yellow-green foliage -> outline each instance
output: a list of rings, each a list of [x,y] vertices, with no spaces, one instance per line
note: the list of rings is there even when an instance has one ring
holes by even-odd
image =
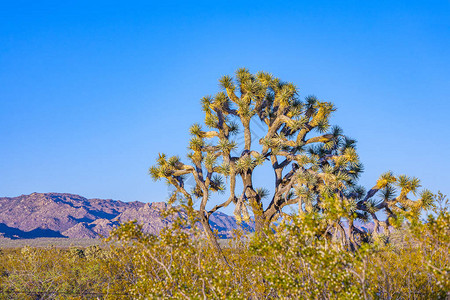
[[[379,243],[365,244],[354,252],[343,249],[322,233],[327,223],[323,216],[316,214],[306,214],[281,223],[267,232],[251,236],[238,232],[224,249],[229,265],[224,264],[216,255],[195,227],[186,228],[180,224],[163,230],[159,236],[145,235],[136,223],[126,223],[110,236],[110,243],[100,247],[62,249],[52,248],[43,249],[26,247],[12,250],[3,250],[0,254],[0,282],[2,299],[82,299],[91,298],[114,299],[179,299],[183,298],[232,299],[407,299],[446,299],[450,288],[449,271],[450,213],[441,210],[435,217],[430,216],[426,222],[419,222],[416,218],[393,233],[390,244]]]

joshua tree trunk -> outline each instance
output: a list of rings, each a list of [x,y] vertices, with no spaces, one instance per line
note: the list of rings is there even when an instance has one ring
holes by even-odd
[[[265,218],[263,214],[255,214],[255,232],[258,233],[262,233],[268,226],[268,225]]]
[[[206,234],[209,241],[219,259],[223,261],[223,263],[229,267],[231,270],[231,267],[222,250],[210,226],[209,221],[209,217],[208,217],[204,214],[203,213],[200,217],[200,221],[205,233]]]

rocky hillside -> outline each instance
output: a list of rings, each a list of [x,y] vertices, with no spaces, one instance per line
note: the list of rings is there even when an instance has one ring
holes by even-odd
[[[22,195],[18,197],[0,197],[0,237],[17,239],[19,238],[55,237],[68,238],[95,238],[108,235],[112,228],[123,222],[134,220],[143,225],[143,229],[147,232],[156,234],[164,227],[171,224],[171,219],[164,218],[160,215],[167,207],[167,203],[161,202],[150,203],[134,202],[125,202],[108,199],[87,199],[78,195],[58,193],[34,193],[29,195]],[[239,228],[234,218],[222,213],[216,213],[211,216],[211,224],[213,228],[218,230],[220,237],[231,237],[231,230]],[[251,226],[245,225],[247,229],[251,230]]]

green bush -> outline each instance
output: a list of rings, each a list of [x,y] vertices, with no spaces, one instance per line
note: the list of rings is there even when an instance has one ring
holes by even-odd
[[[229,264],[224,263],[204,239],[202,233],[194,226],[189,227],[179,224],[165,229],[157,236],[143,233],[140,226],[135,223],[127,223],[113,232],[107,245],[84,248],[25,248],[4,250],[0,254],[0,284],[3,299],[86,299],[90,298],[113,299],[170,299],[174,298],[241,299],[404,299],[446,299],[450,287],[449,240],[450,216],[447,211],[442,211],[422,222],[414,218],[395,231],[396,243],[367,242],[355,251],[350,251],[322,234],[327,219],[316,214],[308,214],[285,221],[260,234],[250,235],[238,231],[223,250]]]

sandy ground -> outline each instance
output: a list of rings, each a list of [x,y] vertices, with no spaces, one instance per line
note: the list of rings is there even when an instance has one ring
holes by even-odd
[[[94,245],[100,245],[103,241],[99,239],[80,239],[58,238],[37,238],[35,239],[19,239],[15,240],[7,239],[0,239],[0,248],[18,248],[26,246],[35,247],[57,247],[61,248],[78,247],[86,247]]]

